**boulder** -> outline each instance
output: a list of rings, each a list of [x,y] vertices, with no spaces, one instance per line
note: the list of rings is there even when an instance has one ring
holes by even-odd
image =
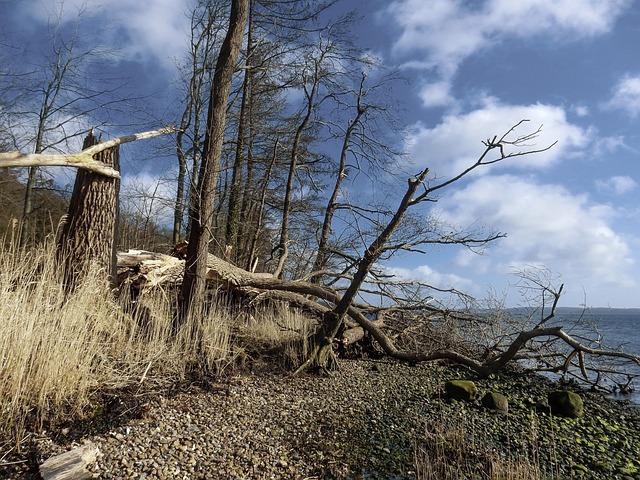
[[[499,393],[495,392],[490,392],[485,394],[481,401],[482,405],[486,408],[504,413],[508,413],[508,401],[507,397]]]
[[[583,416],[583,403],[581,398],[577,393],[569,391],[562,390],[560,391],[553,391],[548,394],[548,403],[552,414],[572,418],[577,418]]]
[[[478,390],[474,382],[469,380],[454,380],[446,382],[445,386],[445,391],[448,397],[455,400],[472,401],[476,397]]]

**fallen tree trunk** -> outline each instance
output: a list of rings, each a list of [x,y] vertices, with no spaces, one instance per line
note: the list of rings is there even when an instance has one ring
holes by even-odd
[[[527,348],[527,341],[542,337],[552,337],[560,340],[573,350],[566,358],[576,355],[572,352],[619,358],[640,365],[640,356],[628,353],[594,348],[582,344],[565,332],[562,327],[536,328],[519,332],[505,349],[485,358],[476,358],[450,348],[429,352],[409,351],[398,348],[392,339],[383,330],[384,322],[370,320],[359,306],[352,305],[346,310],[349,342],[356,341],[364,336],[365,332],[375,340],[385,354],[398,360],[415,363],[445,360],[466,366],[481,376],[487,376],[502,369],[507,365],[522,358],[521,352]],[[206,278],[212,288],[220,288],[226,291],[250,297],[252,302],[279,300],[311,313],[320,318],[332,311],[333,306],[339,303],[342,297],[337,291],[321,285],[303,281],[280,280],[268,273],[252,273],[238,267],[210,253],[207,261]],[[134,250],[117,254],[119,277],[140,290],[162,286],[175,286],[181,284],[184,271],[184,260],[168,255]],[[313,302],[309,297],[321,299],[323,303]],[[424,308],[434,313],[438,309]],[[442,315],[451,315],[448,311],[442,311]],[[398,306],[389,309],[396,310]]]

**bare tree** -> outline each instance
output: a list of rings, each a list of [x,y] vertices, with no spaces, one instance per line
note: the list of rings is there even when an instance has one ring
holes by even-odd
[[[26,72],[22,65],[16,65],[11,74],[16,80],[7,93],[11,120],[10,128],[14,139],[14,148],[25,148],[28,144],[33,153],[56,152],[62,153],[69,150],[70,143],[87,132],[89,126],[100,124],[92,117],[99,109],[105,117],[110,106],[119,101],[113,95],[121,85],[111,79],[88,79],[86,71],[93,62],[108,58],[111,52],[96,47],[83,45],[80,27],[84,11],[80,8],[74,29],[62,24],[61,15],[51,17],[49,24],[51,52],[42,60],[42,65]],[[37,167],[31,167],[27,175],[23,206],[20,245],[25,245],[32,233],[30,227],[33,209],[34,190],[37,186],[39,175]],[[13,62],[20,56],[13,56]]]
[[[192,223],[180,302],[179,314],[174,325],[176,332],[188,315],[204,306],[206,287],[205,283],[206,263],[211,235],[212,218],[214,211],[217,182],[225,129],[227,106],[232,78],[242,41],[248,13],[248,0],[233,0],[230,13],[228,30],[220,51],[210,94],[205,142],[196,188],[191,196],[190,214]]]
[[[184,107],[178,127],[176,138],[176,151],[179,168],[178,172],[175,203],[172,240],[174,244],[179,242],[185,230],[183,223],[185,209],[188,205],[189,169],[194,180],[202,154],[204,131],[206,125],[205,112],[207,91],[210,91],[213,74],[213,65],[216,52],[220,45],[225,26],[223,20],[227,9],[226,2],[214,0],[202,0],[195,5],[191,13],[191,21],[189,51],[183,65],[179,66],[183,77],[184,91],[182,103]]]
[[[454,184],[478,168],[519,156],[533,154],[547,149],[519,151],[537,135],[538,131],[512,138],[521,122],[500,137],[494,137],[484,142],[485,150],[476,162],[449,180],[438,182],[428,180],[428,168],[409,180],[406,192],[384,226],[358,259],[353,260],[357,267],[353,275],[340,277],[347,282],[345,288],[339,290],[301,280],[282,280],[268,274],[255,274],[234,266],[226,261],[211,254],[207,256],[204,275],[216,285],[242,296],[248,296],[255,302],[276,300],[289,303],[292,308],[300,308],[318,319],[317,326],[310,339],[312,349],[306,361],[297,369],[298,373],[311,368],[328,370],[336,367],[333,349],[343,325],[356,326],[375,340],[381,350],[390,357],[409,362],[425,362],[444,359],[467,366],[480,375],[487,376],[518,360],[542,360],[555,371],[567,370],[573,364],[588,380],[585,356],[593,356],[640,364],[640,356],[600,347],[569,334],[562,326],[550,324],[563,288],[555,289],[539,280],[534,282],[549,301],[549,306],[531,326],[500,336],[492,336],[493,344],[465,346],[465,341],[478,337],[479,325],[489,325],[492,320],[472,312],[453,311],[421,302],[409,305],[372,306],[355,300],[364,284],[372,281],[370,274],[374,265],[387,253],[415,249],[421,245],[436,244],[453,244],[475,249],[502,237],[500,232],[476,232],[443,230],[435,231],[433,222],[421,232],[411,228],[411,237],[403,236],[402,225],[407,222],[410,209],[431,205],[437,199],[434,194]],[[435,325],[434,316],[442,319],[448,334],[453,333],[451,321],[469,325],[471,334],[458,336],[459,341],[438,343],[434,346],[418,342],[418,350],[402,344],[401,333],[385,333],[391,326],[383,319],[399,312],[414,315],[408,328],[415,332],[421,323],[427,330]],[[178,282],[183,264],[178,261],[157,262],[165,257],[154,254],[129,254],[122,257],[123,264],[142,265],[136,275],[147,285],[157,285],[164,280]],[[553,344],[559,341],[568,348],[551,354],[546,349]],[[154,262],[148,267],[144,267],[145,255]],[[153,268],[159,264],[162,274],[154,275]],[[487,156],[496,150],[500,154],[492,159]],[[602,368],[591,370],[600,374],[606,373]],[[320,299],[322,303],[311,300],[309,296]],[[378,320],[371,320],[371,315],[377,316]]]

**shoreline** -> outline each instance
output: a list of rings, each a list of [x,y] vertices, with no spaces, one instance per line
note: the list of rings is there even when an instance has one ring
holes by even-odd
[[[411,366],[387,360],[340,360],[341,370],[326,378],[310,376],[294,377],[285,374],[262,372],[235,375],[212,384],[120,398],[110,408],[82,421],[55,426],[42,435],[34,436],[30,444],[31,471],[0,469],[0,478],[33,478],[35,464],[89,440],[99,448],[98,460],[91,470],[101,478],[169,479],[174,478],[378,478],[417,479],[415,455],[433,448],[433,439],[459,431],[466,453],[474,459],[504,459],[539,469],[544,478],[640,478],[640,408],[579,389],[585,408],[585,415],[577,420],[550,416],[535,407],[549,390],[559,388],[550,380],[535,375],[501,374],[490,380],[475,380],[465,368],[436,365]],[[477,401],[470,403],[446,400],[441,393],[445,381],[455,379],[474,379],[481,394],[493,390],[509,397],[509,414],[502,414],[482,408]],[[440,456],[461,453],[443,451]]]

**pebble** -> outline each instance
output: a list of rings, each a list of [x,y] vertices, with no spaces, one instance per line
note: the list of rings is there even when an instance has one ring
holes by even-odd
[[[59,445],[50,438],[40,440],[38,448],[41,459],[69,448],[68,441],[91,440],[99,449],[97,462],[90,468],[97,477],[108,479],[286,479],[319,478],[414,479],[418,476],[414,462],[416,441],[425,438],[436,427],[444,428],[452,419],[463,418],[475,436],[474,441],[509,456],[526,453],[532,446],[531,411],[524,407],[499,418],[475,404],[441,401],[442,386],[448,380],[468,377],[468,371],[435,365],[413,367],[389,361],[373,362],[360,360],[340,360],[341,370],[327,377],[261,373],[240,375],[224,380],[229,388],[208,391],[194,387],[175,393],[149,393],[140,415],[112,425],[102,433],[93,431],[81,434],[68,425],[60,427]],[[568,445],[564,452],[544,440],[547,424],[555,436],[565,424],[551,425],[547,416],[540,416],[536,422],[540,442],[535,446],[541,462],[553,462],[555,468],[571,473],[571,466],[578,462],[569,457],[577,452],[576,445]],[[640,431],[640,410],[620,407],[601,399],[613,418],[623,419],[630,433]],[[522,395],[527,400],[536,389],[527,378],[517,377],[517,381],[505,380],[509,396]],[[624,439],[629,458],[640,449],[640,442],[637,436]],[[587,399],[585,423],[590,411],[603,411],[598,399]],[[494,388],[496,380],[479,381],[479,389]],[[583,478],[611,478],[606,472],[600,477],[592,468]],[[610,445],[619,440],[610,435]],[[533,404],[533,400],[513,403]],[[571,433],[572,423],[565,426]]]

